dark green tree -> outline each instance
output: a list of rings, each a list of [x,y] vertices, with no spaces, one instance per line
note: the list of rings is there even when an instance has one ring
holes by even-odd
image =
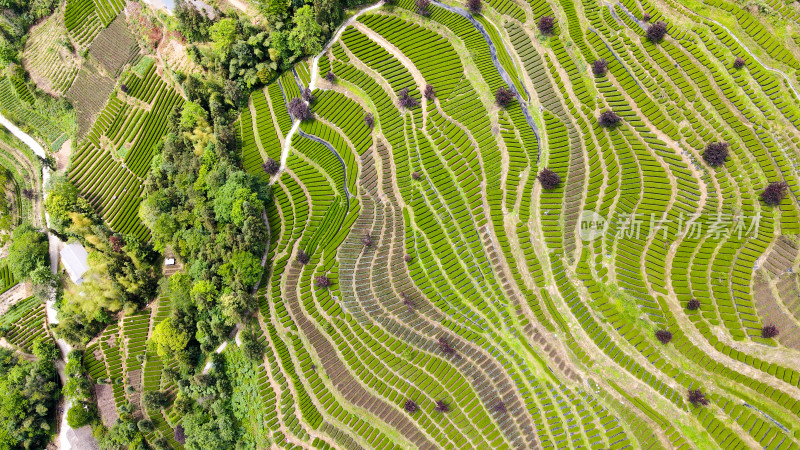
[[[7,260],[8,266],[16,279],[20,280],[24,280],[28,279],[31,273],[40,265],[48,265],[48,252],[49,246],[46,234],[38,230],[26,222],[16,228],[12,234],[12,239]]]

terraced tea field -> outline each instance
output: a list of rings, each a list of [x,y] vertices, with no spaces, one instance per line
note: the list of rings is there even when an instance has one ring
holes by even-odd
[[[145,238],[150,234],[138,216],[138,206],[142,199],[143,179],[149,169],[155,145],[165,133],[168,117],[175,106],[179,106],[184,102],[171,85],[167,84],[157,72],[152,60],[147,58],[140,61],[141,75],[134,70],[123,80],[127,93],[120,90],[113,93],[85,138],[72,153],[69,178],[115,230]]]
[[[239,383],[233,401],[255,447],[300,448],[800,448],[800,283],[799,279],[800,59],[799,5],[770,0],[764,3],[784,29],[780,34],[734,2],[568,1],[486,1],[481,14],[469,14],[462,5],[395,0],[352,17],[318,57],[303,62],[252,94],[235,127],[244,168],[271,182],[273,199],[266,210],[270,232],[268,265],[257,293],[260,307],[255,329],[267,353],[253,371],[228,375]],[[155,144],[165,130],[168,111],[184,100],[151,67],[124,80],[129,91],[114,93],[85,139],[75,150],[70,177],[118,231],[149,235],[135,214]],[[108,329],[85,354],[92,378],[110,380],[116,407],[141,397],[113,380],[175,394],[160,357],[141,343],[170,311],[168,297]],[[117,2],[73,2],[94,4],[69,31],[83,36],[112,19]],[[172,408],[147,414],[172,445],[182,416]],[[294,120],[287,105],[310,89],[312,119]],[[786,196],[774,207],[761,198],[766,185],[786,182]],[[727,142],[724,164],[711,165],[708,143]],[[655,43],[647,30],[656,23],[665,23],[667,35]],[[232,339],[222,354],[229,362],[243,357]],[[261,166],[270,158],[281,163],[281,172],[270,177]],[[613,110],[620,123],[607,127],[600,115]],[[557,173],[560,182],[546,186],[542,170]],[[554,17],[554,30],[545,35],[536,26]],[[512,91],[506,106],[497,105],[502,88]],[[66,18],[78,16],[70,1]]]

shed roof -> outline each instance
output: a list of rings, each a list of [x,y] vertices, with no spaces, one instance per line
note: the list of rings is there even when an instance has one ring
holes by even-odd
[[[67,244],[60,252],[62,262],[72,281],[77,284],[81,284],[83,275],[88,271],[89,267],[87,262],[88,254],[84,247],[78,242]]]

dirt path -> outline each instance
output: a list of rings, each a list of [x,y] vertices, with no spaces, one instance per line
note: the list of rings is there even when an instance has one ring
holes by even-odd
[[[29,135],[21,130],[7,119],[0,114],[0,123],[24,143],[29,146],[36,155],[44,159],[47,155],[43,147]],[[61,449],[68,450],[72,448],[68,436],[71,431],[74,436],[75,432],[67,423],[66,416],[70,404],[67,402],[61,405],[60,411],[62,415],[60,422],[59,433],[55,444]],[[49,251],[52,273],[56,274],[58,269],[58,252],[63,243],[54,235],[48,231]],[[72,347],[62,339],[56,339],[55,341],[61,352],[61,358],[56,365],[62,385],[67,381],[63,369],[67,355]],[[55,297],[54,295],[46,302],[47,320],[48,331],[52,325],[58,323],[55,307]],[[44,187],[51,176],[51,169],[43,165],[41,182],[37,187],[39,191],[37,197],[44,200],[45,196]],[[85,440],[88,448],[96,447],[96,441],[88,436]],[[44,217],[49,227],[49,218],[45,212]],[[41,216],[42,207],[40,202],[38,207],[40,212],[37,216]],[[60,151],[65,150],[64,145]]]
[[[333,43],[339,39],[344,30],[356,20],[358,16],[370,11],[378,9],[383,5],[383,1],[362,9],[346,20],[340,25],[334,35],[320,52],[312,58],[312,64],[310,69],[311,75],[311,79],[308,88],[312,91],[316,88],[318,73],[319,61],[320,57],[326,53]],[[280,161],[283,170],[285,167],[291,145],[292,136],[297,132],[300,124],[300,120],[294,120],[291,128],[284,140],[284,144]]]

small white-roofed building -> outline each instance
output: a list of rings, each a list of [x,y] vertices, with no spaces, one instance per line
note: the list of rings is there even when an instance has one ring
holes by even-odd
[[[60,253],[61,261],[74,284],[81,284],[83,280],[83,275],[89,270],[88,261],[87,263],[88,253],[80,243],[74,242],[65,246]]]

